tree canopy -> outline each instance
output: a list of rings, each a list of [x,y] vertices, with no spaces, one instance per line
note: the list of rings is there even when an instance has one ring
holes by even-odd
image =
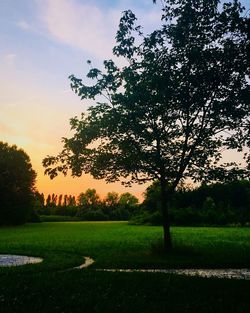
[[[245,148],[250,146],[249,135],[250,130],[249,83],[249,66],[247,55],[249,44],[248,30],[249,20],[244,14],[244,9],[238,0],[220,6],[218,0],[164,0],[163,4],[162,27],[145,36],[141,27],[136,25],[136,16],[130,11],[125,11],[121,19],[116,37],[117,44],[113,50],[115,56],[126,58],[127,64],[119,69],[113,60],[104,60],[104,71],[92,67],[86,76],[95,82],[90,85],[84,84],[82,79],[70,76],[72,90],[82,99],[98,99],[102,96],[104,100],[91,107],[79,118],[72,118],[70,122],[74,134],[72,138],[64,138],[64,149],[55,157],[46,157],[43,162],[47,173],[52,178],[60,172],[66,174],[70,169],[73,176],[79,176],[83,173],[90,173],[95,178],[111,182],[124,178],[123,182],[127,184],[158,180],[161,185],[161,199],[164,224],[164,237],[166,249],[171,247],[168,213],[168,203],[178,184],[184,179],[189,177],[195,181],[233,180],[240,177],[245,178],[249,177],[249,167],[231,162],[223,163],[223,150],[234,149],[240,152]],[[249,162],[249,155],[247,151],[244,159]]]
[[[0,197],[1,201],[0,208],[0,224],[20,224],[25,222],[31,212],[36,174],[31,165],[29,156],[21,149],[18,149],[17,146],[11,146],[6,143],[0,142]]]

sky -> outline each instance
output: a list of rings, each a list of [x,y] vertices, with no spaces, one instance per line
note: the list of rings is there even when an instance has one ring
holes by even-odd
[[[41,161],[48,155],[56,155],[62,148],[61,137],[70,137],[69,119],[85,111],[90,103],[81,101],[70,89],[69,75],[74,74],[78,77],[84,77],[89,68],[86,62],[89,58],[94,66],[100,67],[104,59],[112,58],[112,48],[115,42],[115,36],[120,18],[124,10],[131,9],[136,13],[141,23],[145,23],[145,31],[153,30],[159,23],[161,13],[160,6],[153,5],[151,1],[136,1],[124,0],[120,1],[104,0],[100,1],[70,0],[0,0],[0,140],[20,147],[30,156],[32,165],[37,174],[37,181],[36,185],[39,192],[77,195],[89,188],[95,188],[100,195],[104,196],[108,191],[125,192],[130,192],[140,197],[146,186],[136,185],[130,188],[126,188],[119,183],[107,184],[103,181],[92,179],[89,175],[84,175],[80,178],[75,178],[60,176],[52,180],[45,176]]]
[[[138,21],[144,28],[144,32],[148,33],[156,28],[159,24],[161,13],[161,0],[154,6],[151,0],[87,0],[0,0],[0,140],[11,144],[15,144],[26,152],[30,157],[33,168],[37,173],[37,179],[36,186],[39,192],[77,195],[89,188],[95,188],[102,197],[110,191],[123,192],[130,192],[141,199],[147,185],[134,185],[130,188],[126,188],[119,183],[106,184],[104,180],[95,180],[87,175],[77,178],[60,176],[52,180],[45,176],[41,161],[48,155],[56,155],[62,148],[61,137],[70,137],[69,119],[85,111],[90,103],[81,101],[71,90],[68,76],[72,74],[83,79],[89,68],[86,61],[91,59],[93,66],[101,67],[103,59],[112,58],[112,48],[115,42],[115,37],[122,11],[130,9],[137,15]],[[246,8],[250,9],[250,0],[242,1]]]

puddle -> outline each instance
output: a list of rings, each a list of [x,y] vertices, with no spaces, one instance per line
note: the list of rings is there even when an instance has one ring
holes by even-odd
[[[157,273],[176,274],[178,275],[195,276],[207,278],[212,278],[210,277],[218,278],[239,279],[250,280],[250,269],[101,269],[97,271],[118,272],[140,272]]]
[[[93,264],[94,262],[94,260],[92,258],[88,257],[84,257],[85,261],[84,263],[79,266],[73,268],[76,269],[81,269],[86,268]]]
[[[246,280],[250,280],[250,269],[244,268],[246,269],[96,269],[96,271],[115,272],[132,272],[155,273],[175,274],[179,275],[194,276],[209,278],[213,277],[216,278],[241,279]],[[34,264],[42,262],[43,260],[42,258],[25,256],[15,255],[0,255],[0,267],[20,266],[27,264]],[[82,269],[87,268],[94,263],[93,259],[89,257],[84,257],[85,262],[79,266],[72,268],[75,269]],[[71,268],[67,270],[72,270]]]
[[[96,269],[96,271],[115,272],[138,272],[155,273],[176,274],[178,275],[195,276],[207,278],[212,278],[210,277],[218,278],[239,279],[250,280],[250,269],[244,268],[246,269]],[[89,257],[84,257],[85,262],[79,266],[73,268],[76,269],[82,269],[87,268],[94,263],[93,259]]]
[[[42,262],[43,260],[42,258],[26,256],[16,255],[0,255],[0,267],[4,267],[19,266],[29,264],[34,264]]]

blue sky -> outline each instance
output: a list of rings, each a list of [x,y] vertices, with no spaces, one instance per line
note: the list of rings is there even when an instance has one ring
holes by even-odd
[[[0,139],[23,148],[30,156],[34,169],[38,172],[37,185],[39,191],[47,193],[70,193],[76,195],[87,188],[96,188],[99,193],[103,194],[113,190],[120,192],[129,191],[138,196],[145,190],[145,186],[135,186],[131,189],[126,189],[118,183],[107,185],[102,181],[95,181],[88,176],[77,179],[60,177],[52,181],[43,175],[42,160],[47,154],[55,154],[61,149],[60,138],[69,135],[69,119],[86,109],[87,103],[82,103],[76,95],[70,90],[68,77],[71,73],[82,78],[88,69],[86,60],[91,59],[95,66],[100,66],[103,59],[111,58],[115,35],[122,12],[127,9],[132,9],[143,26],[146,33],[158,27],[161,14],[161,4],[159,0],[157,5],[153,5],[151,0],[120,0],[116,1],[106,0],[97,1],[75,0],[0,0],[0,113]],[[249,10],[250,6],[249,1],[242,2]]]

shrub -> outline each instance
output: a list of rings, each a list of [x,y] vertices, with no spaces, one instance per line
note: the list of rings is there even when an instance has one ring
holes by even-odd
[[[104,214],[101,210],[89,210],[79,215],[78,214],[79,219],[85,221],[104,221],[108,220],[108,216]]]
[[[142,212],[132,217],[129,222],[130,224],[139,225],[144,225],[142,224],[151,225],[162,225],[162,215],[160,214],[161,213],[157,211],[153,213],[146,212]]]
[[[58,222],[75,221],[79,221],[79,219],[75,217],[66,216],[58,215],[41,215],[40,218],[41,222]]]

